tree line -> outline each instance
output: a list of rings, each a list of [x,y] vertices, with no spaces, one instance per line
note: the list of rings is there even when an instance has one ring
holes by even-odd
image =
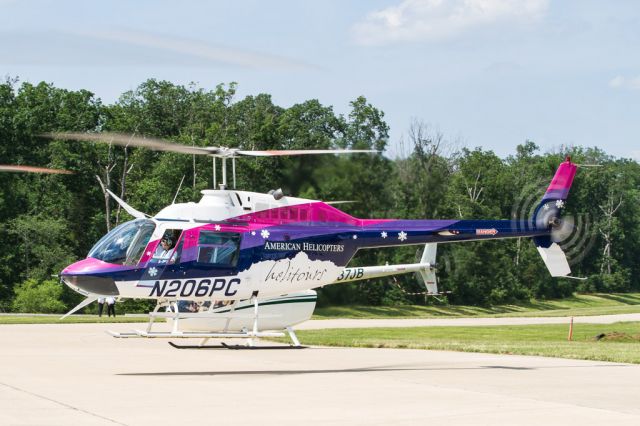
[[[384,119],[384,113],[361,96],[351,102],[348,114],[336,114],[332,108],[312,99],[286,108],[276,105],[267,93],[238,99],[235,83],[221,84],[211,91],[193,84],[186,86],[150,79],[107,105],[88,90],[70,91],[47,83],[31,84],[9,79],[0,84],[0,162],[58,168],[73,171],[73,176],[0,173],[0,311],[24,310],[63,311],[79,298],[53,278],[64,266],[84,257],[93,244],[112,227],[132,218],[107,195],[106,187],[140,210],[152,215],[171,202],[199,201],[201,190],[212,187],[212,167],[210,158],[108,145],[43,139],[41,133],[61,131],[94,132],[108,131],[165,138],[185,145],[237,147],[250,150],[347,148],[385,150],[389,143],[389,128]],[[569,154],[576,163],[602,166],[579,169],[565,211],[574,217],[575,230],[564,243],[575,274],[588,280],[551,279],[531,240],[523,239],[440,245],[438,257],[440,288],[451,292],[447,302],[481,305],[539,298],[564,297],[576,292],[620,292],[640,289],[640,165],[632,160],[613,157],[601,149],[572,146],[543,153],[533,141],[520,141],[513,155],[503,158],[484,148],[463,148],[416,119],[403,137],[406,154],[394,159],[381,155],[287,157],[238,160],[238,188],[262,192],[281,187],[287,195],[331,201],[346,200],[354,202],[338,206],[348,213],[361,218],[507,219],[524,220],[541,197],[559,163]],[[320,289],[320,304],[386,304],[427,303],[415,276],[400,276]],[[352,265],[414,262],[419,247],[359,251]],[[130,309],[142,309],[148,305],[130,301]]]

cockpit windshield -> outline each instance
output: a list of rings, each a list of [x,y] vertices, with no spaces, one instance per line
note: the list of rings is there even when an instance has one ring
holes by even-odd
[[[155,228],[154,222],[146,219],[137,219],[120,225],[112,230],[99,240],[89,252],[88,257],[96,258],[105,262],[116,264],[133,265],[137,264],[141,257],[143,252],[151,237]]]

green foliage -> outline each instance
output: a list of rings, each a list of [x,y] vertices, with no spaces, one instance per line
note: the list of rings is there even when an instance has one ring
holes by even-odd
[[[63,288],[61,283],[55,280],[50,280],[38,281],[34,279],[29,279],[15,286],[15,298],[12,305],[13,311],[29,313],[37,312],[42,313],[63,313],[66,309],[66,305],[62,302]]]
[[[313,99],[286,108],[276,105],[268,93],[236,98],[236,83],[222,84],[210,91],[193,84],[185,86],[152,79],[123,94],[114,104],[105,105],[87,90],[68,91],[47,83],[31,84],[9,79],[0,84],[0,157],[4,163],[66,168],[75,175],[36,175],[0,173],[0,310],[8,310],[16,287],[27,280],[42,282],[73,261],[85,257],[89,249],[108,229],[130,218],[111,200],[105,198],[97,179],[138,209],[153,215],[172,201],[177,192],[176,202],[199,201],[200,191],[211,187],[213,175],[210,159],[134,148],[43,139],[38,134],[54,131],[114,131],[166,138],[185,145],[237,147],[243,149],[304,149],[337,148],[385,150],[390,140],[384,113],[361,96],[351,102],[349,111],[343,116]],[[574,291],[627,291],[640,289],[640,167],[636,161],[613,158],[600,150],[576,147],[543,154],[532,140],[517,146],[515,155],[503,159],[484,149],[458,149],[455,143],[416,120],[408,131],[408,155],[392,160],[382,155],[319,156],[238,160],[238,188],[262,192],[281,187],[286,194],[329,201],[348,200],[354,203],[339,206],[348,213],[361,218],[453,219],[526,218],[548,184],[559,162],[568,154],[578,163],[601,164],[601,168],[579,170],[565,210],[583,222],[583,237],[568,249],[574,275],[588,277],[588,281],[552,280],[532,243],[528,239],[440,246],[438,255],[440,288],[454,292],[448,298],[449,303],[482,305],[569,296]],[[431,303],[418,294],[423,289],[413,275],[321,288],[318,305],[355,304],[395,305],[410,303]],[[417,255],[415,246],[383,250],[362,250],[352,261],[352,266],[414,262]],[[132,301],[120,306],[125,310],[148,310],[147,302]],[[80,297],[65,290],[59,297],[69,306]]]
[[[603,274],[592,276],[590,284],[594,289],[595,291],[606,292],[622,292],[629,291],[631,282],[628,270],[621,270],[620,269],[610,274]]]

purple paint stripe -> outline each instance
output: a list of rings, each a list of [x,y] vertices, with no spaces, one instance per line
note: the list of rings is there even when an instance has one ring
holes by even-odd
[[[549,190],[545,193],[542,199],[543,201],[550,200],[550,199],[555,200],[559,199],[566,200],[568,197],[569,192],[569,188],[565,188],[567,189],[563,189]]]
[[[267,238],[261,237],[261,232],[245,234],[242,242],[241,249],[247,249],[263,245],[267,240],[278,241],[284,241],[285,239],[296,240],[308,238],[327,236],[343,233],[376,232],[386,231],[391,232],[405,231],[406,232],[418,232],[427,233],[441,230],[459,222],[456,220],[391,220],[383,220],[379,223],[371,223],[367,226],[346,226],[342,224],[325,225],[295,226],[290,226],[284,225],[265,228],[269,233]]]

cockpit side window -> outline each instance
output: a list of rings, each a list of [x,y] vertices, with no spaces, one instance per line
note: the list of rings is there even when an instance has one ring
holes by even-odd
[[[200,233],[198,241],[198,263],[213,265],[223,267],[235,267],[238,260],[240,240],[240,233],[218,232],[203,230]]]
[[[171,258],[173,264],[174,263],[180,263],[180,260],[182,252],[184,240],[184,234],[183,236],[179,241],[178,245],[175,250]]]
[[[127,258],[124,264],[127,265],[135,265],[139,262],[150,239],[155,229],[155,224],[151,222],[142,225],[140,229],[128,250]]]
[[[182,252],[183,238],[180,238],[182,231],[179,229],[167,229],[163,234],[154,254],[152,258],[160,263],[177,263]]]

